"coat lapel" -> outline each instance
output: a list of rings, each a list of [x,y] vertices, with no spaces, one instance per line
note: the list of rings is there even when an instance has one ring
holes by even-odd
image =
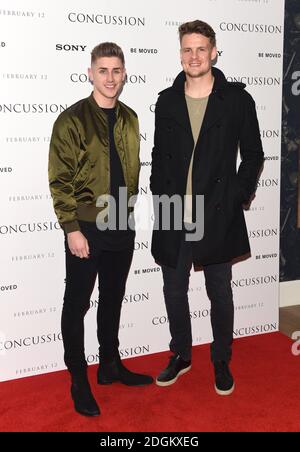
[[[176,122],[177,122],[188,131],[192,132],[191,131],[189,116],[186,102],[185,97],[183,93],[176,92],[175,102],[174,103],[171,108],[171,114]]]
[[[182,71],[177,77],[171,89],[174,90],[174,103],[169,107],[170,114],[172,117],[180,126],[186,130],[189,138],[186,148],[186,153],[191,154],[194,147],[194,143],[188,111],[184,91],[185,75]],[[220,85],[220,71],[213,68],[213,74],[215,77],[215,83],[211,94],[209,98],[201,129],[198,139],[208,130],[218,122],[223,117],[226,112],[223,89],[223,77],[225,79],[222,73],[221,86]]]
[[[207,106],[201,130],[201,134],[205,133],[205,132],[220,120],[224,116],[225,112],[225,104],[223,95],[220,90],[216,90],[211,93]]]
[[[215,89],[211,94],[209,98],[200,133],[201,136],[204,133],[220,120],[224,115],[226,111],[224,97],[222,89]],[[170,107],[170,111],[171,115],[176,122],[182,127],[186,130],[189,135],[191,142],[194,143],[188,111],[184,93],[176,90],[176,96],[174,96],[174,103]]]
[[[174,97],[174,102],[170,108],[170,113],[175,122],[177,122],[180,127],[184,128],[188,135],[188,141],[186,149],[192,152],[193,147],[194,143],[191,126],[188,111],[186,102],[184,94],[177,91]]]

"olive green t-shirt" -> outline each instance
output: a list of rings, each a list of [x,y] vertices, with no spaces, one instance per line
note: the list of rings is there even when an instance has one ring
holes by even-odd
[[[185,205],[184,212],[184,223],[192,223],[192,197],[191,199],[192,191],[192,173],[194,153],[195,148],[199,135],[205,113],[208,101],[209,96],[202,98],[193,98],[185,95],[189,116],[192,131],[194,142],[194,147],[190,163],[187,180],[186,191]]]

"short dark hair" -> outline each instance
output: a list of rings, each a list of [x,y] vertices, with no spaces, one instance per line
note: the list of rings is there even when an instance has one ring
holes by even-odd
[[[94,48],[91,53],[91,63],[95,62],[98,58],[105,57],[116,57],[120,59],[124,67],[125,63],[125,60],[124,55],[122,50],[117,44],[110,42],[104,42],[99,44],[95,47]]]
[[[199,20],[195,20],[193,21],[184,23],[178,27],[179,35],[180,43],[181,43],[183,36],[187,34],[197,33],[209,38],[212,47],[216,47],[216,36],[215,32],[211,26],[205,22]]]

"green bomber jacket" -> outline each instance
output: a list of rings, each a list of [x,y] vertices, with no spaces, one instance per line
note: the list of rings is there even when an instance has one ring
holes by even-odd
[[[87,98],[83,99],[71,106],[59,115],[54,124],[50,143],[48,172],[50,190],[56,215],[61,226],[66,233],[80,230],[78,220],[95,221],[98,213],[106,207],[96,207],[98,196],[110,194],[110,169],[108,121],[106,115],[97,104],[92,94]],[[114,135],[115,143],[122,167],[129,198],[137,194],[140,165],[139,156],[139,144],[140,146],[138,119],[136,113],[122,102],[117,101],[116,108],[116,123],[114,129]]]

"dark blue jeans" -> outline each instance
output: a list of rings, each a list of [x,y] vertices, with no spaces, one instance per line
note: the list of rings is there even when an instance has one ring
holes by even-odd
[[[187,242],[183,241],[181,247],[177,267],[176,269],[162,265],[164,285],[163,289],[171,334],[170,351],[177,353],[186,361],[191,360],[192,339],[192,335],[190,314],[188,298],[188,293],[190,272],[192,265],[192,242]],[[204,266],[204,271],[207,294],[211,302],[211,322],[214,341],[211,345],[211,361],[216,361],[221,360],[226,362],[230,361],[232,351],[234,308],[231,284],[232,274],[232,263],[222,263]]]

